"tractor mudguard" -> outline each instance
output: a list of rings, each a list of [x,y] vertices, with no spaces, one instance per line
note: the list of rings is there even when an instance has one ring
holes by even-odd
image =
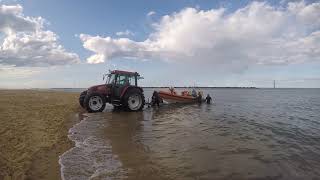
[[[143,89],[141,87],[133,86],[127,86],[129,87],[125,87],[121,93],[120,98],[121,99],[122,99],[128,90],[133,89],[138,89],[142,92],[140,93],[143,93]]]

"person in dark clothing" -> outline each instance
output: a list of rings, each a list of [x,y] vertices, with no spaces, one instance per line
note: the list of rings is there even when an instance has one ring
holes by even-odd
[[[197,93],[195,89],[193,89],[191,94],[192,94],[193,97],[197,97]]]
[[[199,102],[201,105],[202,101],[202,96],[201,92],[198,92],[198,98],[197,96],[198,100],[198,104]]]
[[[207,104],[210,104],[212,99],[209,94],[207,94],[206,101]]]
[[[154,91],[152,97],[152,104],[151,102],[152,106],[153,106],[157,105],[159,108],[160,104],[159,106],[160,100],[160,99],[159,95],[157,91]]]

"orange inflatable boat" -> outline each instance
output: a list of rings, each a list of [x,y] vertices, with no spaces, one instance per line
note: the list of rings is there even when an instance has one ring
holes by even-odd
[[[189,94],[187,91],[183,91],[179,96],[176,92],[172,92],[160,91],[158,93],[161,98],[169,103],[192,103],[199,102],[197,97],[194,97],[190,95]]]

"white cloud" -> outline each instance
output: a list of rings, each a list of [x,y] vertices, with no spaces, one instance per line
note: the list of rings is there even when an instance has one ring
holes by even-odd
[[[119,36],[132,36],[135,34],[129,30],[127,30],[125,31],[116,32],[116,35]]]
[[[78,55],[74,53],[67,52],[57,41],[58,37],[54,32],[44,29],[45,20],[40,17],[28,17],[23,14],[23,7],[20,5],[14,5],[10,6],[4,5],[0,5],[0,36],[2,33],[3,38],[0,38],[0,65],[12,65],[17,67],[30,66],[41,66],[62,65],[76,63],[80,61]]]
[[[151,16],[156,14],[156,12],[155,11],[151,11],[149,12],[148,12],[147,16]]]
[[[95,54],[87,59],[89,63],[99,63],[104,62],[108,59],[126,57],[146,59],[158,59],[180,63],[189,64],[199,64],[209,66],[226,65],[232,69],[242,69],[252,64],[289,64],[300,63],[319,60],[320,54],[320,3],[307,4],[303,2],[290,2],[284,7],[274,7],[264,2],[254,2],[244,7],[228,14],[225,8],[206,10],[208,11],[191,8],[187,8],[170,15],[163,16],[160,21],[152,24],[154,31],[150,34],[146,40],[140,42],[125,38],[117,38],[94,36],[83,34],[79,35],[84,47]]]

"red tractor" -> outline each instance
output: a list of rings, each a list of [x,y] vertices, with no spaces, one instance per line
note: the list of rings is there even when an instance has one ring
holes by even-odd
[[[142,110],[145,104],[145,100],[142,88],[137,85],[137,80],[143,78],[136,72],[131,72],[115,70],[108,73],[110,74],[105,74],[103,80],[107,76],[106,84],[104,84],[93,86],[84,91],[80,94],[79,101],[80,105],[84,108],[89,112],[99,112],[103,111],[107,102],[117,107],[120,107],[126,110],[133,111],[138,111]]]

